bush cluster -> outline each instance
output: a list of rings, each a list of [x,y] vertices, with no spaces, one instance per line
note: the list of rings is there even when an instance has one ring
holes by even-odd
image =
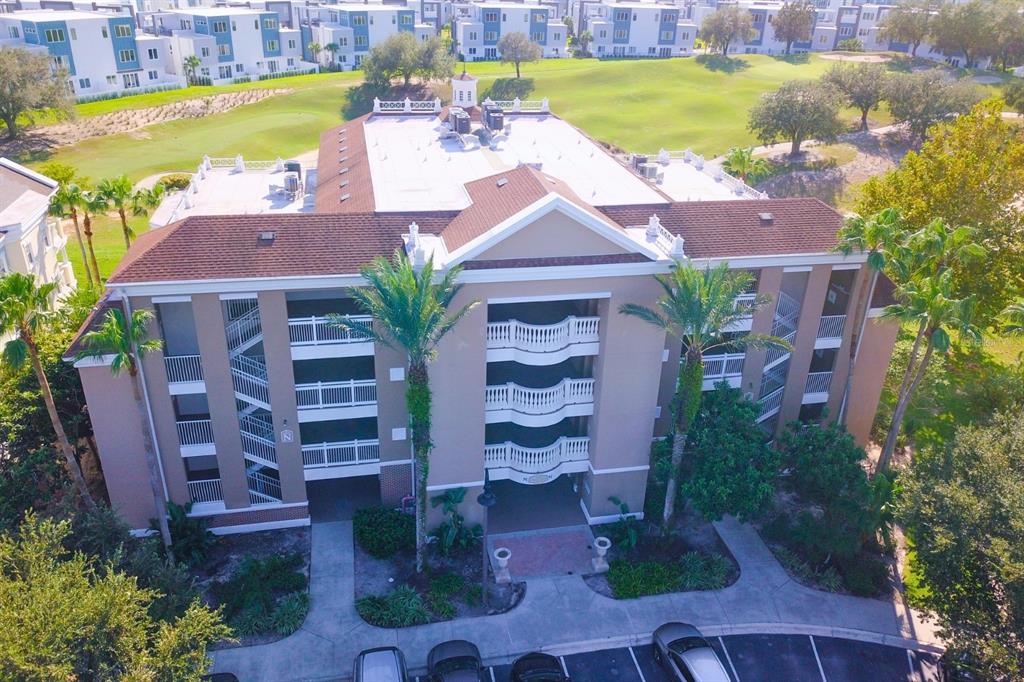
[[[383,507],[372,507],[357,511],[353,519],[354,535],[361,548],[371,555],[378,558],[388,558],[400,552],[413,550],[415,546],[415,517],[391,508]]]
[[[365,597],[357,600],[356,607],[359,614],[367,623],[380,627],[392,628],[405,627],[427,623],[430,619],[430,613],[420,595],[413,588],[406,586],[401,586],[386,595]]]
[[[624,559],[617,559],[610,562],[607,580],[615,598],[622,599],[681,591],[718,590],[727,584],[732,568],[730,561],[718,554],[706,554],[694,551],[685,553],[675,561],[631,561]]]
[[[186,173],[174,173],[162,177],[159,181],[167,191],[172,191],[183,190],[188,187],[191,181],[191,175]]]
[[[302,555],[296,553],[259,559],[251,556],[245,558],[239,567],[229,580],[212,584],[212,594],[224,611],[225,618],[239,635],[251,635],[274,631],[284,634],[294,632],[301,625],[309,605],[306,576],[297,570],[303,563]]]

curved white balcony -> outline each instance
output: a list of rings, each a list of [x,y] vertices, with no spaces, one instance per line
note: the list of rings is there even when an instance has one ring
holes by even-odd
[[[576,379],[566,378],[554,386],[546,388],[527,388],[511,382],[500,385],[487,386],[485,390],[485,423],[511,422],[524,426],[537,427],[550,426],[568,417],[593,415],[594,379],[590,378]]]
[[[599,352],[599,317],[581,317],[569,316],[560,322],[549,325],[535,325],[515,320],[487,323],[487,362],[513,361],[529,365],[549,365],[561,362],[571,357],[595,355]]]
[[[589,465],[589,437],[561,437],[549,446],[541,448],[527,448],[511,442],[489,445],[485,445],[485,466],[494,480],[510,479],[523,484],[542,484],[550,481],[562,474],[586,471]]]

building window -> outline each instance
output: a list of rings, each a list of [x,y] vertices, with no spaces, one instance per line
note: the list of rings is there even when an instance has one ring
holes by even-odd
[[[60,68],[66,66],[65,58],[61,55],[55,55],[51,58],[55,67]]]
[[[400,18],[400,25],[412,25],[413,21],[413,17],[409,15],[402,15]]]
[[[237,30],[237,25],[235,21],[233,19],[231,22],[231,28],[232,32],[236,32]]]
[[[534,23],[546,23],[547,19],[547,15],[544,13],[534,13],[533,17]]]
[[[131,49],[124,49],[119,51],[118,55],[119,57],[119,61],[123,63],[130,63],[136,61],[136,55],[135,50]]]
[[[214,21],[213,24],[213,33],[227,33],[227,21]]]
[[[87,89],[91,88],[91,82],[90,78],[80,78],[78,82],[79,82],[79,89]]]
[[[629,46],[629,54],[635,54],[636,52],[636,46]]]
[[[497,33],[494,31],[485,31],[484,36],[484,41],[493,41],[497,40]]]
[[[159,51],[155,48],[148,48],[147,53],[148,59],[153,60],[157,60],[159,57]]]
[[[265,18],[263,21],[264,28],[270,30],[277,29],[277,20],[273,18]]]
[[[120,38],[124,38],[131,37],[132,33],[132,27],[127,24],[115,24],[114,27],[114,36]]]
[[[681,39],[686,40],[690,39],[689,38],[689,34],[688,32],[684,32],[680,34]]]
[[[599,31],[599,37],[602,38],[606,38],[607,36],[607,32],[604,28]]]
[[[531,41],[539,43],[544,40],[545,34],[542,32],[531,32]]]
[[[201,47],[201,55],[204,59],[210,56],[210,53],[209,48],[204,46],[205,47]]]
[[[158,72],[154,70],[149,70],[147,73],[148,79],[152,81],[158,79]]]
[[[477,40],[477,32],[473,31],[469,32],[469,40],[473,40],[473,41]]]
[[[654,47],[649,47],[648,49],[648,53],[649,55],[653,55],[656,54],[656,48]]]
[[[25,33],[26,35],[30,35],[35,36],[37,33],[36,28],[32,25],[27,25],[24,27]]]
[[[273,52],[279,50],[279,44],[277,40],[268,40],[266,44],[266,48],[268,52]]]
[[[108,75],[107,77],[106,75],[106,83],[111,86],[115,86],[117,82],[116,76],[112,75]]]
[[[629,11],[616,10],[614,14],[614,21],[629,21]]]
[[[628,35],[627,30],[623,29],[617,29],[614,33],[614,39],[626,39]]]
[[[77,40],[77,32],[75,28],[70,28],[69,31],[70,37],[72,41]]]
[[[869,34],[869,30],[865,28],[862,28],[858,30],[858,36],[863,37],[867,36]]]
[[[219,44],[217,47],[219,56],[230,56],[231,52],[231,46],[226,44]]]
[[[498,13],[493,11],[487,11],[489,12],[484,12],[483,17],[483,22],[494,22],[498,21]]]
[[[124,87],[127,88],[139,87],[139,79],[137,73],[128,73],[122,75]]]
[[[231,78],[232,72],[230,65],[226,65],[224,66],[220,66],[218,70],[219,78],[224,79]]]
[[[862,17],[865,20],[873,20],[874,18],[874,14],[872,13],[864,13]]]
[[[241,73],[244,71],[244,67],[242,63],[237,63],[234,65],[234,69],[236,73]]]
[[[674,36],[672,31],[661,31],[661,39],[664,41],[669,41],[673,40]]]
[[[555,41],[559,41],[560,39],[560,33],[557,33],[557,32],[553,34],[553,40]]]
[[[677,15],[671,13],[667,13],[662,15],[662,23],[675,23],[677,19]]]
[[[48,43],[52,43],[65,42],[65,34],[63,29],[45,29],[45,38]]]
[[[288,58],[287,61],[287,63],[289,67],[293,67],[294,65],[294,58]]]
[[[347,37],[343,37],[339,38],[338,42],[340,46],[344,47],[348,45],[348,42]]]
[[[10,37],[16,39],[20,37],[18,28],[14,26],[9,26],[8,31]]]
[[[355,36],[355,47],[366,47],[368,43],[367,36]]]
[[[476,55],[477,53],[477,48],[475,47],[470,47],[467,52],[471,55]]]
[[[288,48],[293,51],[296,47],[296,43],[294,39],[289,39],[288,42]]]
[[[366,17],[362,15],[356,15],[351,17],[351,21],[353,26],[362,26],[366,25]]]

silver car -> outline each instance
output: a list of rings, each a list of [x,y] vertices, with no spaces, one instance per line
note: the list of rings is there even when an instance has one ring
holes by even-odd
[[[362,651],[355,659],[353,675],[354,682],[408,682],[408,678],[404,656],[399,649],[392,647],[383,647]]]
[[[655,660],[670,674],[672,680],[680,682],[731,682],[727,672],[713,649],[697,628],[686,623],[672,622],[661,626],[653,633],[653,651]]]

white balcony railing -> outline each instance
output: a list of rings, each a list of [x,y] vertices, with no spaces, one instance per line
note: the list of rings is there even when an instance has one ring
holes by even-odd
[[[341,328],[330,323],[329,318],[322,316],[311,316],[300,318],[290,318],[288,323],[291,344],[296,346],[309,345],[338,344],[364,342],[371,341],[370,337],[350,330]],[[372,324],[372,316],[353,315],[345,317],[354,321],[368,324]]]
[[[780,409],[784,390],[784,386],[775,390],[764,396],[758,401],[760,409],[758,422],[769,417]]]
[[[842,338],[846,315],[828,315],[830,316],[821,316],[817,333],[817,339],[832,338]]]
[[[266,504],[279,503],[283,498],[281,488],[280,481],[264,474],[259,472],[248,472],[247,479],[250,495],[250,503],[254,505],[259,504]]]
[[[260,418],[250,415],[239,419],[241,443],[243,453],[253,460],[269,466],[277,466],[275,438],[273,427]]]
[[[184,355],[180,356],[165,356],[164,361],[168,382],[172,383],[183,382],[200,382],[204,380],[201,359],[201,355]]]
[[[831,385],[832,371],[820,372],[808,373],[804,391],[806,393],[828,393]]]
[[[214,443],[212,427],[212,423],[210,419],[202,419],[200,420],[190,420],[178,421],[176,424],[179,442],[181,446],[207,445]]]
[[[334,442],[327,442],[316,444],[306,444],[302,446],[303,463],[305,468],[318,468],[371,463],[379,461],[380,456],[379,439],[357,440]]]
[[[722,379],[726,377],[738,376],[742,374],[745,357],[745,353],[725,353],[727,354],[710,355],[704,357],[704,380],[713,380]]]
[[[589,460],[589,437],[561,437],[552,445],[542,448],[528,448],[509,442],[485,446],[485,466],[492,468],[505,467],[524,474],[541,474],[549,471],[564,462]]]
[[[375,379],[368,380],[350,380],[346,381],[306,383],[296,385],[296,396],[298,409],[348,407],[376,404],[377,399]]]
[[[752,309],[757,297],[757,293],[745,293],[737,296],[734,300],[734,310],[738,311],[743,310],[748,314],[752,314]]]
[[[262,330],[258,308],[251,308],[235,320],[234,319],[226,325],[225,330],[228,346],[232,354],[238,353],[258,341],[262,334]]]
[[[218,479],[196,480],[187,482],[187,488],[192,502],[197,504],[223,501],[223,495],[221,481],[218,477]]]
[[[511,382],[502,385],[486,386],[485,391],[485,410],[512,410],[519,413],[531,415],[541,415],[553,413],[568,405],[593,403],[594,378],[575,379],[567,378],[552,387],[546,388],[531,388],[520,386]]]
[[[599,341],[599,317],[579,317],[571,316],[560,322],[549,325],[534,325],[515,320],[487,323],[487,349],[513,348],[517,350],[542,353],[558,351],[576,343],[595,343]]]
[[[768,349],[765,356],[764,367],[767,369],[771,367],[787,357],[791,354],[791,350],[784,347],[775,346]],[[781,339],[792,345],[796,337],[796,330],[780,335]]]

